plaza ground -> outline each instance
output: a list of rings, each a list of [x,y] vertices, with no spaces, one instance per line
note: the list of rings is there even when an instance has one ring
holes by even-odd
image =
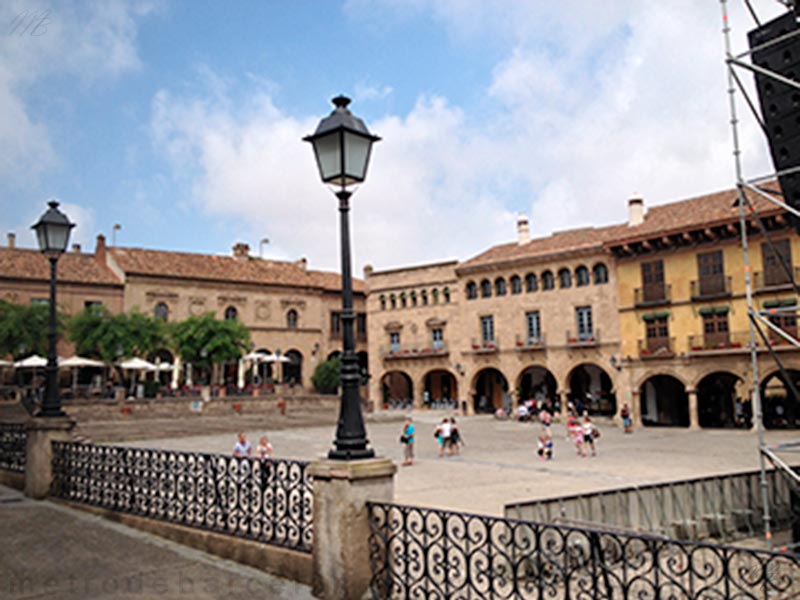
[[[758,468],[757,436],[754,432],[730,429],[690,431],[683,428],[640,428],[627,436],[611,420],[597,419],[602,436],[597,442],[598,457],[581,459],[566,438],[563,424],[553,424],[555,452],[553,461],[542,462],[536,454],[536,439],[541,429],[540,425],[497,419],[490,416],[465,417],[458,419],[465,443],[459,456],[438,457],[434,429],[445,413],[426,411],[413,414],[417,432],[415,465],[399,468],[395,483],[396,502],[501,516],[505,503],[648,483],[727,473]],[[335,433],[334,425],[287,428],[271,431],[268,419],[257,429],[252,427],[252,420],[243,428],[254,447],[262,434],[267,433],[278,458],[311,460],[326,455]],[[229,454],[236,440],[235,431],[225,434],[150,439],[115,443],[133,446]],[[367,423],[367,430],[371,445],[379,456],[388,456],[400,465],[404,451],[398,440],[402,430],[401,413],[394,419]],[[767,433],[767,443],[776,444],[797,440],[800,435],[795,431],[776,431]],[[800,458],[788,455],[790,464],[800,464]]]

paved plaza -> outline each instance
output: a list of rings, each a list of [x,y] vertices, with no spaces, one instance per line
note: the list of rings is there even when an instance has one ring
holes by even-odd
[[[598,442],[598,457],[580,458],[566,439],[563,424],[553,424],[555,452],[553,461],[542,462],[536,454],[536,439],[541,429],[538,424],[522,423],[485,416],[459,418],[459,423],[465,442],[461,455],[439,458],[433,432],[436,424],[447,413],[419,412],[413,415],[417,429],[416,462],[412,467],[400,467],[396,479],[396,500],[401,503],[497,515],[501,515],[506,503],[617,487],[753,469],[758,468],[757,435],[751,431],[733,430],[711,430],[691,431],[680,428],[640,428],[628,436],[609,420],[596,420],[602,435]],[[255,445],[260,435],[267,433],[278,457],[310,460],[325,455],[336,432],[331,425],[284,429],[271,431],[266,421],[262,430],[246,429],[248,439]],[[235,442],[235,432],[227,434],[136,441],[129,444],[134,446],[230,454]],[[401,421],[367,423],[369,438],[378,455],[391,457],[398,465],[402,462]],[[796,440],[799,434],[791,432],[768,432],[767,441],[774,444]],[[791,456],[787,456],[792,465],[800,461]]]

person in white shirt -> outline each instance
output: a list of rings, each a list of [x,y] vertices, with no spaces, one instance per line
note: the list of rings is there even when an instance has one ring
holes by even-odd
[[[252,447],[250,443],[246,439],[244,432],[239,432],[238,437],[238,441],[234,447],[233,452],[233,456],[239,458],[249,457],[252,452]]]
[[[273,447],[269,442],[267,436],[262,436],[256,449],[256,457],[263,460],[268,458],[271,459],[273,458]]]
[[[582,456],[587,456],[586,452],[588,448],[591,448],[591,452],[592,456],[596,456],[596,451],[594,441],[596,429],[589,416],[586,413],[583,418],[582,431],[583,429],[583,449]]]

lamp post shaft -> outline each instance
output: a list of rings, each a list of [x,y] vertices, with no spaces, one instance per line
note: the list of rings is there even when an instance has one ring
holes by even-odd
[[[56,296],[57,263],[58,258],[50,257],[50,287],[49,310],[48,360],[46,368],[46,391],[39,416],[46,417],[60,417],[65,415],[61,409],[58,391],[57,337]]]
[[[349,226],[349,199],[352,193],[343,189],[336,194],[339,200],[341,244],[342,288],[342,312],[341,319],[343,342],[340,376],[341,380],[341,390],[340,413],[336,431],[335,448],[329,452],[329,459],[350,460],[374,457],[374,451],[367,447],[366,433],[363,420],[359,390],[360,375],[357,357],[355,352],[353,298]]]

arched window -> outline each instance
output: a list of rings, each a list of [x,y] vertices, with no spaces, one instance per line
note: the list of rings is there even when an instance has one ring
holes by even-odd
[[[570,288],[572,285],[572,278],[570,270],[565,268],[560,269],[558,274],[559,280],[559,285],[562,289],[566,288]]]
[[[475,299],[478,297],[477,284],[473,281],[469,281],[466,285],[466,295],[468,300]],[[427,305],[427,294],[423,290],[423,303]]]
[[[538,291],[538,283],[537,276],[533,273],[528,273],[525,277],[526,291],[527,293]]]
[[[449,304],[451,300],[450,291],[448,287],[443,288],[444,303]]]
[[[390,304],[392,309],[394,309],[397,307],[396,298],[395,294],[393,292],[390,296]]]
[[[495,282],[495,291],[497,296],[505,296],[507,292],[507,287],[506,282],[504,278],[498,278]]]
[[[467,293],[468,295],[468,299],[472,299],[477,298],[477,288],[474,282],[470,282],[472,286],[471,290],[468,285]],[[421,290],[422,305],[428,305],[428,297],[427,290]],[[473,294],[470,296],[469,294]]]
[[[434,304],[438,304],[439,296],[439,290],[437,289],[433,289],[432,292],[432,296],[433,302]]]
[[[511,293],[515,295],[522,293],[522,282],[519,276],[513,275],[510,279],[511,289]]]
[[[554,289],[555,285],[554,276],[551,271],[548,270],[543,272],[541,276],[542,280],[542,290],[550,290]]]
[[[576,285],[579,287],[589,285],[590,281],[590,277],[589,270],[584,266],[579,266],[575,272]]]
[[[492,291],[492,286],[491,282],[487,279],[481,281],[481,297],[486,298],[491,297]]]
[[[402,309],[403,307],[404,309],[407,305],[406,295],[405,292],[401,292],[400,295],[400,300]]]
[[[381,294],[380,299],[381,310],[385,310],[386,308],[386,299],[385,295]]]
[[[155,305],[154,312],[154,317],[157,319],[161,319],[165,321],[168,320],[169,313],[169,309],[166,303],[161,302]]]
[[[229,306],[225,311],[224,316],[225,320],[234,320],[238,317],[238,313],[237,309],[233,306]]]
[[[417,296],[416,291],[411,290],[413,291],[410,292],[411,304],[414,307],[418,306],[417,305]]]
[[[594,284],[604,284],[608,282],[608,270],[605,264],[601,263],[597,263],[593,268]]]
[[[296,310],[292,309],[287,312],[287,328],[297,328],[298,324],[298,314]]]

